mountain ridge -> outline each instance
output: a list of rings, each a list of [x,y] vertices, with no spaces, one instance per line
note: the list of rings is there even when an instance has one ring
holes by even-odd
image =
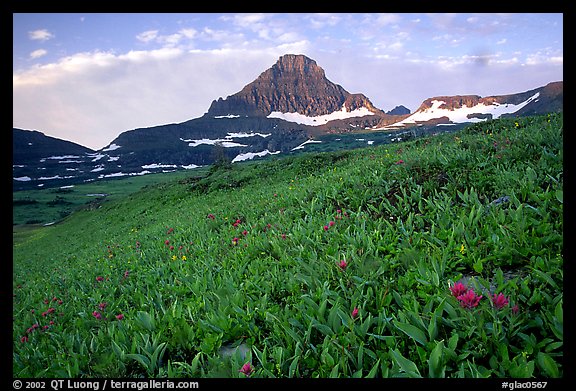
[[[127,175],[141,175],[169,170],[188,169],[212,164],[218,154],[233,162],[303,149],[306,143],[326,135],[378,132],[401,133],[407,128],[419,126],[423,129],[480,121],[501,116],[536,114],[563,110],[563,82],[553,82],[539,88],[515,94],[486,97],[475,95],[461,95],[427,98],[413,114],[403,106],[398,106],[387,113],[375,107],[364,94],[347,92],[343,87],[328,80],[323,69],[313,60],[303,55],[288,54],[280,57],[277,62],[237,93],[213,101],[208,110],[203,116],[182,122],[124,131],[105,147],[97,151],[79,149],[71,145],[68,153],[57,153],[59,148],[31,153],[31,146],[20,136],[13,136],[13,189],[66,185],[80,182]],[[390,137],[391,142],[402,137]],[[13,133],[20,129],[13,127]]]
[[[238,92],[223,99],[214,100],[205,116],[243,115],[254,116],[269,116],[272,112],[291,113],[297,113],[311,117],[324,115],[341,110],[344,106],[348,112],[364,107],[373,112],[385,114],[375,107],[367,97],[359,93],[351,94],[338,84],[333,83],[326,78],[324,70],[313,60],[303,55],[288,54],[279,58],[277,62],[258,76],[255,80],[244,87]]]

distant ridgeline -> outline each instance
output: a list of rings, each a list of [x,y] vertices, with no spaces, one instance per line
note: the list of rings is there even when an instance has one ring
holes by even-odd
[[[425,100],[413,114],[403,105],[386,112],[376,108],[366,96],[360,93],[352,94],[326,78],[324,71],[315,61],[303,55],[288,54],[283,56],[270,68],[236,94],[213,101],[206,114],[201,117],[178,123],[131,130],[122,133],[104,148],[94,151],[71,142],[47,136],[37,131],[13,129],[13,190],[49,187],[57,187],[101,179],[193,168],[212,164],[218,156],[236,162],[276,155],[306,151],[310,145],[327,140],[327,136],[342,135],[346,143],[351,138],[343,136],[373,134],[372,143],[403,141],[406,136],[444,131],[449,128],[457,129],[465,124],[508,116],[523,116],[563,111],[563,82],[555,82],[533,90],[509,95],[482,97],[473,95],[433,97]],[[372,144],[350,143],[350,147]],[[329,137],[334,143],[338,137]]]

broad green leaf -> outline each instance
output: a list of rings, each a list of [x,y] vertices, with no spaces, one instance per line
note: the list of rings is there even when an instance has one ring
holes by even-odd
[[[155,327],[155,324],[152,315],[146,312],[142,311],[138,311],[136,318],[138,321],[140,325],[141,325],[149,331],[153,331]]]
[[[438,333],[437,320],[437,316],[435,312],[431,314],[431,317],[430,322],[427,329],[428,333],[428,335],[431,341],[435,340],[436,337]]]
[[[427,342],[426,336],[422,330],[415,326],[410,324],[401,322],[394,320],[393,322],[396,327],[410,337],[420,344],[424,346]]]
[[[203,352],[198,352],[193,359],[191,363],[190,368],[192,372],[191,375],[195,375],[197,373],[200,357],[202,353]]]
[[[561,203],[563,203],[563,190],[557,190],[555,193],[556,199]]]
[[[556,306],[555,309],[555,316],[557,320],[561,323],[563,323],[563,300],[560,300]]]
[[[163,343],[159,344],[152,355],[150,360],[151,366],[150,370],[155,370],[158,362],[158,360],[160,360],[163,355],[166,348],[167,344],[166,342],[161,342]]]
[[[394,361],[400,368],[404,372],[410,377],[420,378],[422,377],[415,363],[411,360],[407,359],[397,350],[390,350],[390,352]]]
[[[300,355],[296,355],[292,361],[289,367],[288,377],[291,378],[298,376],[298,364],[300,357]]]
[[[370,371],[367,375],[366,377],[369,378],[374,378],[377,376],[379,364],[380,364],[380,359],[378,359]]]
[[[338,378],[339,376],[338,371],[339,373],[339,363],[337,363],[336,366],[334,366],[330,373],[329,378]]]
[[[540,368],[549,376],[553,378],[557,378],[560,377],[560,372],[558,366],[552,357],[546,353],[538,352],[537,357],[537,362]]]
[[[151,363],[149,358],[141,354],[135,353],[131,353],[125,355],[126,358],[133,359],[140,363],[147,371],[150,371],[150,365]]]
[[[334,333],[331,328],[326,325],[320,324],[321,323],[316,323],[312,326],[319,330],[322,334],[330,336],[335,334]]]
[[[429,377],[434,378],[445,378],[445,365],[443,365],[443,360],[444,340],[438,342],[430,355],[428,362],[429,366]]]
[[[334,359],[330,354],[327,349],[326,349],[322,351],[321,356],[321,361],[327,365],[327,366],[332,367],[334,364]]]
[[[112,341],[112,349],[118,357],[122,360],[124,357],[124,352],[117,343],[113,340]]]

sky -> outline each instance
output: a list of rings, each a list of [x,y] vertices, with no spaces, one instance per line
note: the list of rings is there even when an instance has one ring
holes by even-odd
[[[388,111],[401,104],[414,112],[425,99],[437,96],[474,94],[482,96],[499,95],[528,91],[563,79],[563,13],[397,13],[309,13],[13,13],[13,127],[40,131],[46,135],[74,142],[96,150],[106,147],[122,132],[138,128],[182,122],[204,115],[213,100],[235,94],[269,68],[284,54],[305,54],[324,69],[327,78],[352,93],[364,93],[377,108]]]

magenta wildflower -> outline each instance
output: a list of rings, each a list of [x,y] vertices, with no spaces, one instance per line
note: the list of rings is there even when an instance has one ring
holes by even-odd
[[[92,315],[97,319],[101,319],[102,317],[101,313],[97,311],[93,311]]]
[[[214,220],[215,219],[215,215],[211,213],[207,215],[207,218]]]
[[[324,231],[328,231],[329,228],[328,225],[324,225],[326,226],[323,226]]]
[[[120,320],[124,319],[124,315],[122,314],[118,314],[117,316],[116,314],[116,319],[119,320]]]
[[[348,265],[346,261],[345,260],[341,260],[339,264],[338,265],[343,272],[347,267]]]
[[[97,276],[96,279],[96,281],[100,282],[104,280],[105,279],[101,276]]]
[[[509,304],[509,302],[507,298],[501,293],[497,294],[499,295],[494,294],[492,297],[493,305],[498,309],[500,309]]]
[[[329,223],[329,227],[330,227],[334,226],[335,222],[334,221],[330,221]]]
[[[167,241],[166,239],[164,243],[167,247],[170,243],[170,240],[167,239]]]
[[[107,304],[106,302],[103,302],[98,305],[98,306],[101,311],[102,311],[106,308]]]
[[[458,297],[462,295],[467,292],[467,288],[462,282],[458,282],[451,287],[450,288],[451,292],[454,297]]]
[[[354,320],[358,315],[359,310],[357,309],[359,308],[355,307],[352,312],[351,315]]]
[[[240,372],[246,375],[246,376],[250,376],[253,370],[250,363],[245,363],[239,371]]]
[[[399,160],[395,163],[397,165],[402,164],[405,162],[401,159]]]
[[[519,308],[517,304],[515,304],[512,308],[513,315],[514,313],[515,315],[518,314],[519,310]]]
[[[22,338],[20,339],[22,343],[28,342],[28,337],[26,336],[22,336],[24,337],[20,337]]]
[[[480,295],[476,295],[474,291],[471,289],[456,298],[460,301],[460,305],[464,308],[474,308],[478,306],[480,299],[484,296]]]

